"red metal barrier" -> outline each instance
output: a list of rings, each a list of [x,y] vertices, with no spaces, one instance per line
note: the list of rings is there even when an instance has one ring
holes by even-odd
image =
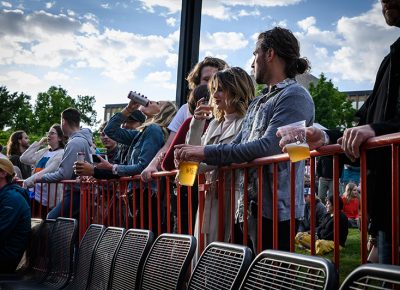
[[[80,182],[80,238],[91,223],[97,223],[109,226],[119,226],[127,228],[147,228],[158,234],[164,232],[193,233],[194,226],[191,219],[197,214],[193,204],[193,194],[198,194],[199,214],[198,233],[202,231],[202,221],[204,217],[204,199],[207,188],[203,174],[199,176],[199,184],[198,193],[187,189],[187,202],[181,202],[182,187],[174,182],[176,171],[169,172],[158,172],[153,175],[155,188],[152,188],[152,183],[145,184],[141,181],[139,176],[121,178],[117,180],[97,180],[93,182]],[[235,199],[236,184],[235,173],[243,170],[244,185],[248,185],[248,170],[254,167],[257,171],[258,179],[257,248],[258,252],[263,250],[262,235],[264,228],[262,223],[263,181],[263,170],[266,165],[272,165],[272,234],[273,249],[277,249],[279,245],[278,210],[278,163],[289,161],[287,153],[254,160],[244,164],[235,164],[220,169],[217,185],[218,191],[218,240],[223,241],[225,236],[224,221],[224,196],[226,192],[230,192],[230,196],[227,200],[230,205],[231,211],[229,215],[231,222],[230,230],[232,235],[230,242],[236,242],[233,234],[236,229],[234,225],[236,200]],[[398,196],[399,192],[399,155],[400,133],[370,139],[361,149],[360,167],[361,185],[361,246],[361,263],[366,263],[367,257],[367,214],[366,151],[377,147],[390,146],[392,151],[392,164],[388,164],[392,169],[392,264],[399,264],[398,252],[399,244],[399,200]],[[315,173],[316,157],[326,155],[333,155],[334,189],[334,260],[337,267],[340,265],[339,256],[339,157],[343,152],[339,145],[330,145],[311,152],[310,162],[311,192],[311,255],[315,255]],[[290,183],[290,250],[295,251],[294,241],[296,228],[295,213],[295,164],[291,164],[288,179]],[[243,244],[248,245],[249,224],[245,221],[242,226],[243,238]],[[72,187],[77,181],[62,181],[62,195],[64,196],[68,186]],[[33,202],[32,211],[34,217],[42,215],[42,206],[37,207]],[[204,248],[204,236],[200,234],[198,244],[200,254]],[[244,204],[248,204],[248,187],[244,186],[243,193]],[[225,175],[230,174],[229,191],[225,191]],[[72,216],[73,210],[71,201],[71,205],[66,216]],[[187,220],[183,220],[183,210],[187,210]],[[244,206],[244,217],[248,216],[248,208]],[[64,197],[59,202],[63,205]]]

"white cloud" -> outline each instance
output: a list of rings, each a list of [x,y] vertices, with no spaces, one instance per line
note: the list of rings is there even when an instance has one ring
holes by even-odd
[[[217,53],[214,51],[205,51],[204,55],[207,56],[214,57],[227,61],[228,55],[226,54],[221,54]]]
[[[68,9],[67,9],[67,15],[73,17],[77,14],[72,10]]]
[[[205,50],[217,50],[219,51],[224,50],[228,50],[233,51],[241,49],[247,46],[248,42],[243,33],[231,32],[216,32],[212,34],[208,33],[201,36],[201,45],[200,49],[204,51]]]
[[[7,8],[11,8],[12,6],[13,5],[9,2],[3,1],[1,1],[1,5]]]
[[[111,7],[109,3],[103,3],[105,4],[101,4],[100,6],[105,9],[111,9]]]
[[[53,6],[57,3],[54,1],[52,2],[46,2],[45,6],[46,6],[47,9],[51,9],[53,7],[55,7]]]
[[[246,0],[203,0],[202,11],[203,14],[220,20],[225,20],[238,19],[238,17],[249,16],[258,16],[261,14],[257,9],[249,12],[244,9],[235,12],[231,8],[236,6],[251,7],[264,7],[287,6],[297,4],[305,0],[254,0],[250,1]],[[166,14],[173,14],[181,10],[181,0],[139,0],[142,5],[141,7],[148,12],[155,13],[155,8],[160,8],[167,9],[168,13]]]
[[[171,17],[169,18],[167,18],[166,21],[167,25],[173,27],[175,27],[177,20],[175,18]]]
[[[55,69],[67,64],[71,67],[80,68],[87,68],[99,70],[100,74],[119,82],[124,82],[134,79],[136,70],[144,66],[149,66],[154,61],[166,59],[166,63],[172,67],[176,61],[177,57],[172,55],[176,44],[179,39],[179,30],[164,37],[156,35],[149,35],[145,36],[107,28],[101,32],[95,22],[80,22],[73,18],[65,15],[56,15],[42,11],[25,15],[22,11],[0,11],[0,25],[4,34],[0,35],[0,65],[28,65],[44,67]],[[95,19],[90,15],[86,15],[86,19]]]
[[[59,72],[53,71],[47,72],[44,76],[45,79],[51,81],[64,80],[68,80],[69,78],[69,76],[65,74]]]
[[[332,30],[322,30],[317,27],[317,19],[312,16],[298,22],[301,31],[295,33],[301,44],[302,55],[307,56],[310,60],[314,75],[321,72],[328,73],[330,78],[343,81],[364,82],[370,83],[372,87],[379,65],[384,56],[388,52],[390,44],[397,38],[397,35],[391,27],[387,26],[382,15],[380,2],[376,2],[369,11],[358,16],[352,17],[344,17],[340,18]]]
[[[172,90],[176,88],[176,84],[172,83],[171,80],[171,72],[169,71],[158,71],[150,73],[146,76],[144,81],[147,83],[151,83],[153,85],[159,86],[159,87],[167,89]]]
[[[31,74],[21,71],[17,71],[13,70],[8,72],[0,77],[0,81],[3,82],[7,81],[10,82],[18,84],[20,86],[25,87],[31,85],[36,85],[41,83],[41,80],[37,77],[35,75]]]
[[[178,62],[178,55],[174,53],[170,53],[172,54],[169,54],[167,58],[165,63],[167,67],[172,68],[177,68]]]
[[[287,21],[285,18],[284,20],[276,21],[273,22],[273,26],[276,26],[286,28],[287,26]]]

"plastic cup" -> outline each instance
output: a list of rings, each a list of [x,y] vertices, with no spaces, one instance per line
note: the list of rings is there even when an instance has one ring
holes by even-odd
[[[193,186],[197,173],[199,163],[190,161],[184,161],[186,162],[182,162],[179,164],[179,168],[178,179],[180,184],[186,186]]]
[[[289,155],[290,161],[294,163],[299,161],[304,160],[310,157],[310,153],[309,146],[306,141],[306,137],[305,120],[293,123],[277,128],[281,132],[282,140],[285,144],[285,148]]]

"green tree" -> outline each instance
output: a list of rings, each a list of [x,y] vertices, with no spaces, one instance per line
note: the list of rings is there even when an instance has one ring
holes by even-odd
[[[79,96],[75,99],[68,95],[67,90],[60,87],[51,86],[47,92],[39,93],[34,106],[34,120],[36,132],[41,133],[46,132],[51,125],[55,123],[60,123],[61,112],[69,107],[76,107],[82,114],[82,121],[87,125],[92,126],[96,124],[96,111],[94,110],[95,98],[94,96]]]
[[[309,91],[314,100],[315,108],[315,121],[328,128],[341,128],[353,126],[354,117],[356,110],[352,106],[351,102],[347,99],[347,95],[338,91],[338,89],[333,85],[332,81],[327,79],[323,73],[321,73],[319,80],[317,84],[310,83]]]
[[[30,132],[32,127],[30,123],[32,119],[32,107],[30,103],[31,96],[22,93],[10,93],[5,86],[0,86],[0,103],[2,107],[2,112],[0,115],[0,127],[2,130],[6,127],[10,127],[11,131],[23,129],[27,132]]]

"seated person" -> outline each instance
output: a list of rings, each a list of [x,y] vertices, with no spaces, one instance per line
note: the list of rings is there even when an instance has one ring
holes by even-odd
[[[26,190],[16,184],[12,183],[15,174],[13,165],[8,159],[0,158],[0,273],[3,274],[14,272],[26,249],[31,229],[31,211],[29,203],[29,196]]]
[[[334,249],[334,216],[333,199],[332,195],[327,198],[326,205],[327,212],[321,224],[316,230],[316,254],[323,254],[329,252]],[[345,243],[347,239],[348,231],[348,221],[346,215],[343,214],[343,202],[341,198],[338,199],[339,203],[339,243],[341,247],[345,247]],[[295,241],[305,247],[310,249],[311,238],[310,233],[300,232],[296,236]]]
[[[307,190],[304,194],[305,204],[304,212],[304,216],[302,220],[300,221],[298,231],[301,232],[306,232],[310,231],[310,220],[311,214],[310,203],[311,201],[310,192],[308,188]],[[315,212],[316,216],[315,223],[315,227],[318,228],[322,222],[327,212],[325,207],[322,203],[318,196],[315,196]]]
[[[347,216],[348,220],[349,227],[352,228],[358,228],[359,222],[359,206],[358,189],[356,184],[352,183],[348,183],[346,186],[345,191],[343,194],[342,198],[343,204],[343,213]]]

